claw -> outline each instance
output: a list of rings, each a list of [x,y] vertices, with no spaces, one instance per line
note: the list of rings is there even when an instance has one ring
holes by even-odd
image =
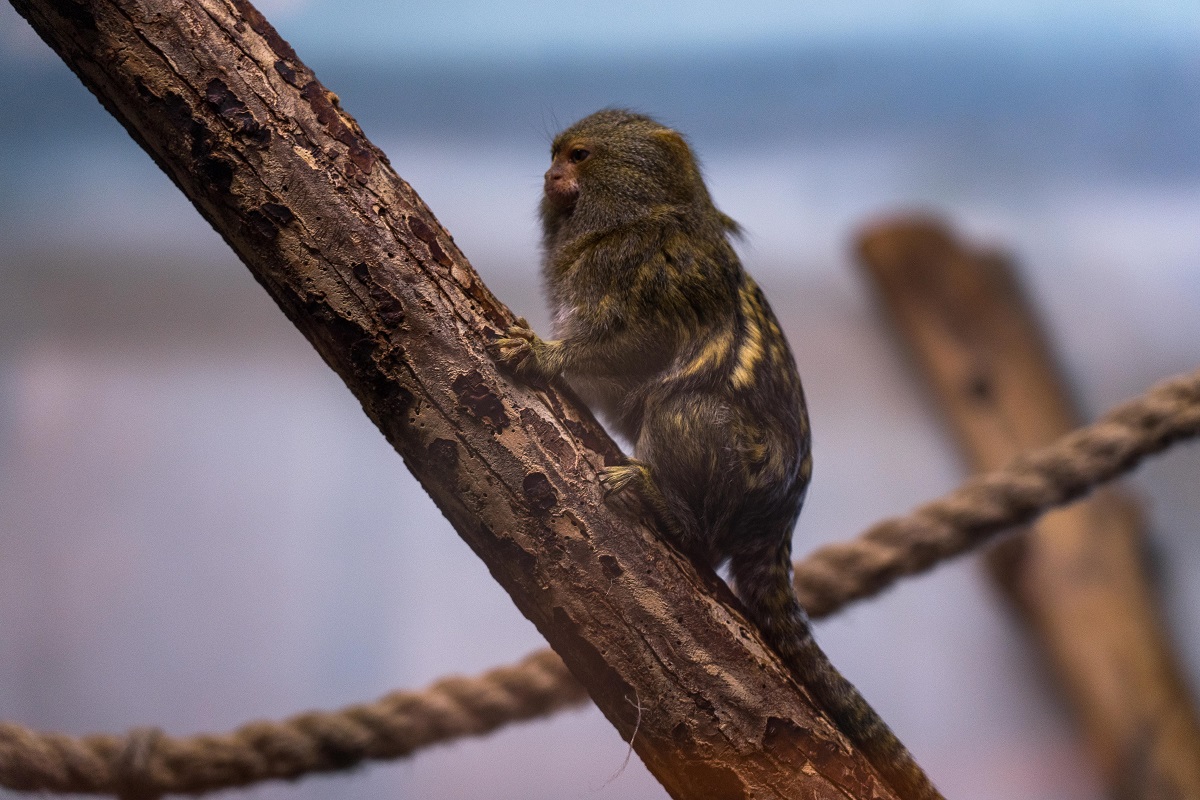
[[[523,381],[536,384],[553,380],[561,370],[552,357],[559,343],[544,341],[530,328],[523,318],[517,320],[518,324],[510,327],[505,331],[505,336],[494,340],[489,346],[489,351],[498,364],[506,368]]]
[[[506,337],[494,340],[486,345],[486,349],[497,362],[508,367],[517,367],[532,354],[532,342],[536,335],[527,328],[511,327],[505,331]]]
[[[506,329],[506,335],[512,339],[519,339],[531,342],[537,338],[536,333],[527,327],[521,327],[515,326]]]
[[[616,511],[626,517],[636,519],[643,517],[646,512],[641,495],[637,490],[637,484],[646,477],[646,468],[642,463],[632,461],[628,464],[608,467],[601,470],[598,476],[605,502]]]
[[[604,491],[605,499],[626,488],[637,476],[639,469],[628,465],[604,467],[599,474],[599,480]]]

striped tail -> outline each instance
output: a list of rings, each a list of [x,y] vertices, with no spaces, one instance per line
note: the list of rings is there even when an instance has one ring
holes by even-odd
[[[767,641],[838,727],[865,756],[902,800],[944,800],[906,748],[849,681],[840,674],[815,642],[807,615],[797,599],[792,585],[790,540],[786,540],[768,560],[740,553],[731,559],[731,570],[737,593]]]

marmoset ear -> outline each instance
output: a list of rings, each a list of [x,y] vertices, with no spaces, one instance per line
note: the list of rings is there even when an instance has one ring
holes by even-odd
[[[651,133],[651,139],[661,146],[669,164],[671,173],[675,178],[671,181],[673,192],[681,200],[688,201],[696,198],[697,193],[707,195],[700,169],[688,143],[681,133],[668,128],[661,128]]]
[[[663,128],[652,132],[653,138],[665,147],[671,158],[682,165],[686,164],[694,169],[695,160],[689,146],[683,136],[676,131],[668,128]]]

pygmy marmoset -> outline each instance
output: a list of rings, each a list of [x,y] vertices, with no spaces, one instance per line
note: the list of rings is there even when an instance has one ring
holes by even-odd
[[[634,460],[603,470],[601,481],[608,500],[627,513],[651,513],[679,549],[714,567],[728,562],[735,592],[770,645],[905,800],[940,797],[901,743],[817,647],[792,586],[791,539],[811,475],[810,434],[801,382],[785,337],[761,290],[743,269],[729,241],[739,226],[715,207],[687,142],[679,133],[647,117],[622,110],[602,110],[576,123],[554,138],[541,207],[544,236],[543,278],[553,313],[555,340],[543,340],[525,326],[514,327],[492,345],[497,358],[519,377],[543,381],[562,378],[619,433],[634,444]]]

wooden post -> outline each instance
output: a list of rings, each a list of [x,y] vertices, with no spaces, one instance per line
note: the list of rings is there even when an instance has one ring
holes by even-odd
[[[989,558],[993,574],[1033,629],[1079,714],[1089,743],[1114,794],[1124,798],[1200,798],[1200,727],[1143,566],[1141,523],[1136,505],[1122,492],[1103,488],[1084,501],[1048,514],[1026,534],[1003,543]],[[917,217],[885,221],[866,230],[858,240],[861,259],[899,333],[915,355],[944,410],[964,453],[977,471],[998,468],[1021,452],[1043,445],[1078,426],[1079,418],[1043,335],[1005,257],[959,244],[939,221]]]

